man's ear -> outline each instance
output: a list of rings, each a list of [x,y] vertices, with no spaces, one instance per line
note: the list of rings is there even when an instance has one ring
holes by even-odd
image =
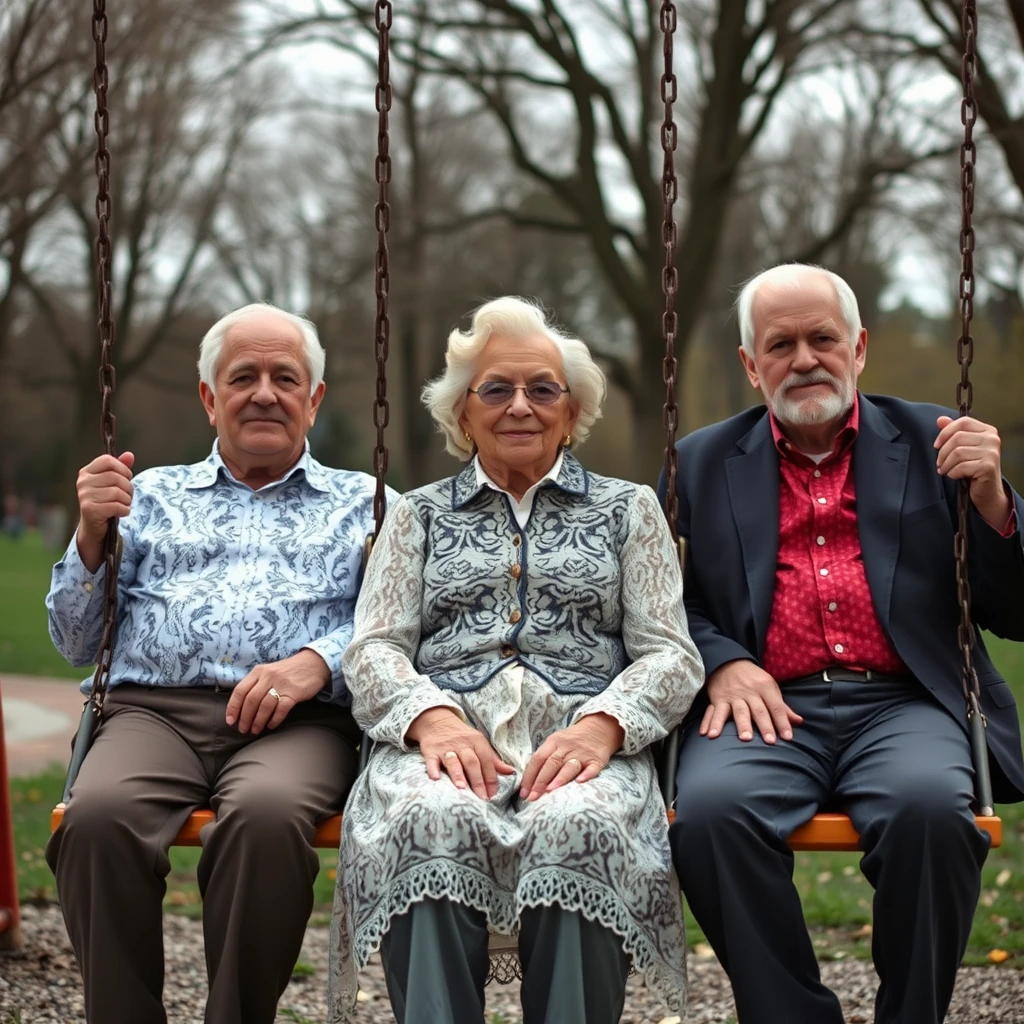
[[[739,357],[752,387],[756,390],[760,390],[760,378],[753,359],[742,345],[738,349]]]
[[[200,380],[199,387],[199,395],[208,415],[210,425],[216,428],[216,417],[214,395],[213,390],[204,382]]]
[[[317,413],[324,396],[326,389],[325,381],[321,381],[311,396],[311,405],[309,423],[309,427],[312,427],[315,421]]]

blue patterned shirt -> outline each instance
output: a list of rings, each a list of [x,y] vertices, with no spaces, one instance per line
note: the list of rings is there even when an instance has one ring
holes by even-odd
[[[234,686],[257,664],[279,661],[307,647],[317,652],[331,669],[331,679],[320,698],[347,705],[349,699],[340,661],[352,634],[354,607],[361,577],[364,539],[373,529],[373,479],[366,474],[323,467],[307,451],[283,478],[255,491],[233,478],[215,446],[209,458],[195,465],[151,468],[135,476],[131,513],[120,522],[124,550],[119,575],[118,627],[110,679],[111,687],[124,682],[158,686]],[[93,574],[83,565],[74,537],[61,561],[55,565],[47,604],[50,634],[58,650],[75,667],[94,662],[101,638],[105,566]]]

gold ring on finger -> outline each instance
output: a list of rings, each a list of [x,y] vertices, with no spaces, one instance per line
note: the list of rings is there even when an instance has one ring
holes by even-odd
[[[271,687],[268,691],[268,695],[274,698],[279,701],[281,700],[281,696],[275,688]]]
[[[443,756],[443,759],[447,761],[453,758],[458,758],[458,753],[452,750],[446,751]]]
[[[581,769],[582,765],[579,759],[573,757],[568,759],[566,763],[571,765],[575,765],[577,769]]]

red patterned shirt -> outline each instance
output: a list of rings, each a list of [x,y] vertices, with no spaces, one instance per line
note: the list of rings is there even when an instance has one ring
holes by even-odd
[[[852,469],[853,446],[859,429],[859,400],[856,396],[850,418],[837,437],[831,453],[818,463],[795,449],[782,433],[774,417],[769,413],[774,440],[780,454],[779,507],[779,541],[774,598],[762,662],[763,669],[780,681],[811,675],[834,665],[898,675],[910,674],[878,621],[868,586],[857,527],[855,481]]]

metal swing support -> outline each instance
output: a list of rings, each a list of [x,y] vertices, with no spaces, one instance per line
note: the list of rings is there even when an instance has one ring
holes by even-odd
[[[116,377],[112,356],[114,334],[111,275],[112,249],[109,227],[112,205],[110,193],[110,156],[106,142],[109,131],[107,92],[109,81],[105,50],[108,28],[105,0],[93,0],[92,32],[95,51],[93,86],[96,102],[94,120],[97,142],[95,158],[97,235],[94,248],[100,356],[99,383],[101,394],[101,430],[104,454],[116,455],[116,419],[111,409]],[[74,742],[61,802],[65,805],[101,719],[107,693],[117,622],[117,589],[121,552],[121,542],[116,518],[110,518],[102,550],[105,569],[103,627],[91,692],[86,702]]]
[[[969,373],[974,353],[974,344],[971,332],[975,288],[974,263],[975,236],[972,221],[973,216],[977,150],[972,136],[978,115],[974,87],[977,66],[976,51],[978,21],[976,0],[963,0],[961,29],[964,43],[961,70],[962,85],[961,120],[964,127],[964,138],[960,151],[962,219],[959,240],[961,259],[958,296],[961,321],[961,333],[957,343],[957,356],[962,375],[955,391],[960,417],[971,415],[973,388]],[[975,639],[975,632],[971,614],[971,596],[968,565],[969,510],[969,480],[959,480],[957,494],[958,528],[955,539],[956,581],[961,618],[958,630],[958,642],[961,652],[961,680],[965,698],[975,773],[976,799],[980,815],[994,814],[986,735],[986,721],[980,705],[980,685],[972,655]]]

